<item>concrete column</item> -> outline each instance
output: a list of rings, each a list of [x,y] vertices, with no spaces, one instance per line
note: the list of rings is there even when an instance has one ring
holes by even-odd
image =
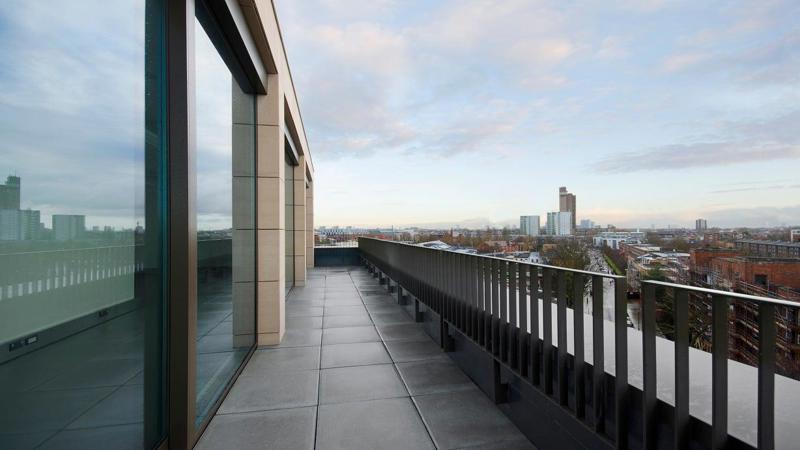
[[[256,139],[257,159],[256,184],[257,206],[257,253],[256,266],[258,315],[257,320],[257,340],[259,345],[279,344],[285,331],[285,180],[285,140],[283,132],[284,112],[283,94],[278,75],[268,75],[268,93],[257,97]]]
[[[306,209],[305,205],[306,199],[306,160],[301,154],[298,166],[294,166],[294,201],[293,205],[294,223],[294,247],[293,251],[294,261],[295,286],[304,286],[306,279],[306,252],[307,248],[306,243]]]
[[[314,185],[313,180],[308,180],[307,183],[305,208],[306,210],[306,220],[305,224],[306,228],[306,265],[308,269],[314,267],[314,223],[313,218],[314,214],[313,191]]]

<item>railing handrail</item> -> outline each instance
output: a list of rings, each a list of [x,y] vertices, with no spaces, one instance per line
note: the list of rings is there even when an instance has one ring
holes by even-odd
[[[738,300],[743,300],[755,303],[764,303],[794,308],[800,308],[800,304],[796,302],[759,296],[728,291],[718,290],[700,287],[660,281],[654,280],[641,280],[641,283],[691,291],[710,295],[737,299]]]
[[[522,260],[512,260],[516,263],[535,267],[565,271],[584,275],[597,276],[610,279],[625,279],[627,276],[606,273],[587,271],[579,269],[575,269],[564,267],[531,262]],[[505,261],[512,261],[506,258],[471,253],[467,253],[450,250],[427,247],[416,244],[412,244],[369,237],[359,237],[359,239],[366,239],[393,244],[446,252],[458,254],[465,254],[476,257],[490,259]]]

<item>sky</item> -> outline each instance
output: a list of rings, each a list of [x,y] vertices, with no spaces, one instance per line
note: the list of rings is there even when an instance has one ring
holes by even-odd
[[[565,186],[577,196],[578,218],[625,227],[692,226],[695,218],[705,217],[711,227],[800,225],[800,25],[800,1],[715,2],[640,0],[518,1],[275,0],[315,167],[315,225],[474,227],[516,225],[520,215],[544,215],[558,208],[558,187]],[[76,0],[67,8],[56,7],[57,1],[16,1],[0,11],[0,61],[0,93],[0,183],[10,173],[22,177],[22,207],[39,210],[47,227],[52,214],[84,214],[88,226],[131,227],[142,220],[144,149],[144,2],[129,0],[108,9],[102,0]],[[200,228],[227,228],[231,217],[231,76],[200,29],[196,33],[198,220]]]
[[[565,186],[577,196],[577,218],[626,227],[693,226],[695,218],[707,218],[711,227],[800,225],[800,21],[800,1],[712,2],[652,0],[572,1],[507,0],[503,1],[275,0],[281,27],[315,167],[315,226],[477,226],[518,224],[518,216],[558,210],[558,187]]]

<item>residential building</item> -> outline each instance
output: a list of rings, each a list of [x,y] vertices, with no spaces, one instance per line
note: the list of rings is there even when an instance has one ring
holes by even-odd
[[[793,229],[791,230],[790,231],[790,242],[800,242],[800,229]]]
[[[700,233],[704,232],[708,228],[706,219],[698,218],[695,222],[695,230]]]
[[[21,181],[18,176],[8,175],[4,184],[0,184],[0,210],[16,210],[20,209],[21,185]]]
[[[547,221],[546,226],[547,234],[551,236],[567,236],[572,235],[572,212],[549,212],[547,215]]]
[[[592,220],[586,219],[582,219],[578,228],[586,230],[595,228],[595,224]]]
[[[657,270],[664,276],[665,280],[675,283],[684,283],[687,279],[689,266],[690,254],[688,253],[669,251],[652,251],[639,256],[628,256],[627,273],[626,273],[629,289],[637,291],[641,288],[641,280],[645,279]]]
[[[800,242],[766,241],[768,240],[737,240],[735,243],[736,249],[745,255],[778,258],[800,258]]]
[[[559,212],[567,212],[571,213],[570,226],[570,234],[575,230],[576,226],[576,219],[577,215],[576,204],[576,196],[573,194],[568,192],[566,187],[559,187]]]
[[[626,232],[608,231],[606,232],[602,232],[593,237],[593,245],[596,247],[608,246],[615,250],[620,249],[620,245],[624,243],[629,244],[640,244],[645,242],[645,233],[637,231],[635,232]]]
[[[7,241],[17,241],[38,239],[41,227],[40,218],[40,211],[27,209],[25,210],[3,209],[0,212],[0,240]]]
[[[85,223],[85,215],[76,215],[54,214],[52,217],[52,227],[55,239],[58,241],[67,241],[82,238],[86,230]]]
[[[533,236],[538,236],[540,232],[540,216],[536,215],[529,215],[527,216],[520,216],[520,232],[522,235]]]

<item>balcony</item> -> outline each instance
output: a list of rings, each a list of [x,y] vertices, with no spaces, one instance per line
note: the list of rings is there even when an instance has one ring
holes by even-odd
[[[426,325],[416,322],[399,301],[395,284],[388,290],[385,278],[377,279],[363,267],[329,267],[310,270],[306,286],[293,288],[286,300],[286,333],[280,345],[260,347],[253,355],[197,445],[198,449],[254,448],[265,443],[271,448],[389,448],[393,449],[456,448],[493,445],[497,448],[534,448],[523,434],[458,366],[426,332]]]

